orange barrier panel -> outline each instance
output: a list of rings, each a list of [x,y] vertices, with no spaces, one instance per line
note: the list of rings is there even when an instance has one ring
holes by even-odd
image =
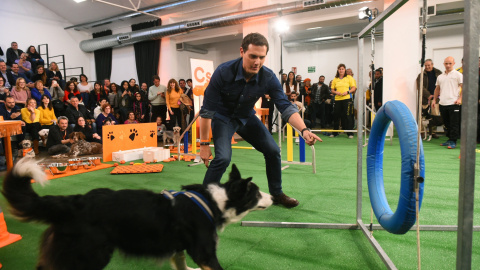
[[[103,162],[112,161],[112,153],[118,151],[136,149],[146,147],[157,147],[157,128],[156,123],[144,123],[140,124],[130,124],[110,125],[102,127],[103,149]]]

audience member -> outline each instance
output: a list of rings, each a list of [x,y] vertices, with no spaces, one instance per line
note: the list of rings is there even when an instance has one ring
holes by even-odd
[[[97,133],[101,135],[102,139],[103,138],[102,133],[102,128],[105,123],[105,121],[107,118],[111,120],[112,122],[112,124],[117,124],[118,122],[111,112],[111,105],[107,103],[106,102],[103,106],[102,104],[102,113],[98,115],[98,116],[95,121],[97,128]]]
[[[281,83],[282,85],[286,82],[288,77],[286,73],[282,73],[281,76]]]
[[[110,83],[111,85],[110,79],[106,78],[104,80],[104,86],[103,84],[104,91],[106,91],[110,92]]]
[[[148,87],[147,83],[142,83],[140,88],[138,92],[135,92],[135,94],[138,93],[140,93],[142,97],[143,102],[144,101],[148,101]]]
[[[77,88],[81,94],[82,99],[84,103],[85,104],[89,104],[89,102],[90,92],[94,89],[90,83],[88,81],[88,77],[84,74],[80,74],[79,77],[80,83],[77,84]]]
[[[376,72],[375,73],[374,91],[374,96],[373,100],[375,104],[375,111],[378,111],[383,104],[383,74],[382,70],[378,69],[374,71]]]
[[[37,104],[34,98],[28,98],[26,107],[21,109],[22,120],[26,123],[26,130],[32,138],[34,149],[35,154],[39,154],[39,132],[42,128],[40,122],[40,110],[37,109]]]
[[[438,76],[437,79],[434,97],[430,102],[433,109],[436,105],[436,101],[439,96],[440,98],[439,104],[440,109],[440,113],[443,119],[446,135],[448,140],[440,145],[447,146],[449,150],[456,148],[456,142],[460,135],[460,117],[462,98],[461,88],[463,83],[463,74],[453,69],[455,62],[453,57],[448,57],[444,60],[445,72]]]
[[[334,130],[339,130],[340,124],[341,119],[342,129],[349,130],[353,128],[351,124],[350,116],[353,115],[353,102],[351,96],[356,90],[356,85],[355,81],[352,76],[346,74],[346,69],[344,64],[339,64],[337,70],[336,76],[332,83],[331,92],[335,95],[334,118]],[[347,132],[348,138],[353,139],[353,132]],[[334,132],[330,137],[334,137],[338,136],[338,132]]]
[[[40,65],[36,67],[36,72],[32,77],[32,81],[34,82],[38,80],[41,80],[45,87],[46,85],[47,87],[48,78],[43,66]]]
[[[102,108],[103,104],[108,103],[107,99],[103,97],[102,97],[98,103],[97,107],[95,107],[93,114],[94,115],[94,119],[95,119],[99,116],[98,115],[102,113]]]
[[[94,133],[92,127],[91,129],[90,125],[87,125],[85,120],[83,117],[79,117],[73,131],[77,132],[81,132],[85,135],[86,139],[86,141],[91,142],[96,142],[101,143],[101,136],[96,133]]]
[[[289,72],[288,75],[287,79],[284,83],[283,85],[283,89],[288,98],[289,97],[291,92],[297,92],[298,90],[298,85],[296,81],[295,80],[295,73],[293,72]]]
[[[274,109],[275,109],[273,100],[271,99],[270,95],[266,94],[263,97],[262,95],[262,100],[261,107],[264,108],[268,108],[269,112],[268,115],[268,131],[272,134],[273,121],[274,115]]]
[[[0,76],[0,103],[5,103],[5,99],[10,93],[9,94],[9,89],[5,87],[5,80],[4,78]]]
[[[15,85],[18,78],[22,78],[25,80],[26,84],[27,87],[31,88],[35,87],[34,86],[33,82],[29,79],[23,74],[18,73],[19,71],[19,67],[17,63],[13,63],[11,67],[11,71],[9,72],[7,72],[7,78],[10,84],[11,85]]]
[[[89,102],[87,104],[84,99],[84,104],[86,105],[87,109],[92,110],[97,106],[98,106],[99,102],[104,95],[101,93],[103,93],[101,84],[99,82],[95,82],[94,84],[94,88],[95,89],[91,90],[89,98],[88,97]]]
[[[191,105],[192,110],[190,110],[189,117],[188,121],[186,123],[188,124],[193,120],[195,113],[194,99],[193,90],[193,84],[192,79],[187,79],[186,82],[188,87],[187,88],[186,92],[184,92],[192,101],[192,107]]]
[[[326,100],[331,98],[329,87],[324,83],[325,79],[325,76],[321,75],[318,80],[318,83],[313,84],[310,96],[311,96],[310,111],[310,115],[309,113],[311,124],[312,124],[312,128],[316,126],[317,121],[317,117],[320,118],[320,127],[326,127],[327,123],[326,118]]]
[[[1,61],[0,62],[0,74],[4,81],[4,86],[9,89],[13,88],[12,87],[8,80],[9,78],[7,72],[7,66],[5,62]]]
[[[19,59],[21,55],[23,52],[22,50],[18,49],[18,45],[17,42],[11,42],[11,47],[7,49],[6,53],[6,57],[7,59],[6,63],[8,66],[12,66],[15,62],[15,60]]]
[[[128,115],[128,111],[132,111],[133,109],[133,93],[131,90],[127,81],[122,81],[120,89],[122,91],[120,96],[121,98],[119,102],[119,112],[121,116],[121,117],[120,121],[123,122],[127,119]]]
[[[45,88],[42,82],[43,81],[37,80],[34,85],[36,86],[31,90],[31,97],[35,99],[37,103],[38,104],[42,104],[41,97],[42,99],[42,95],[47,95],[50,99],[52,98],[50,93],[47,88]]]
[[[168,87],[166,93],[166,99],[167,109],[169,114],[170,120],[169,124],[167,120],[167,127],[170,131],[176,126],[182,126],[182,114],[180,108],[180,98],[183,93],[179,86],[177,81],[174,79],[170,79],[168,83]]]
[[[30,62],[27,59],[27,53],[22,53],[19,59],[15,60],[15,64],[16,62],[19,66],[19,73],[24,74],[25,74],[27,78],[32,78],[33,76],[32,66]]]
[[[53,100],[56,100],[63,101],[65,94],[65,92],[60,86],[57,82],[56,80],[52,80],[52,83],[50,87],[50,91]]]
[[[302,102],[298,101],[298,94],[295,92],[291,92],[290,97],[290,102],[295,105],[296,105],[300,113],[300,115],[305,112],[306,108],[304,106]],[[311,124],[310,120],[307,119],[303,119],[304,122],[306,127],[309,128],[311,128]]]
[[[128,83],[128,85],[129,89],[132,94],[137,92],[139,91],[139,87],[136,83],[136,80],[132,78],[131,78]]]
[[[62,75],[56,62],[52,62],[47,73],[48,80],[47,85],[50,85],[52,80],[56,80],[64,89],[66,83],[64,79],[63,81]]]
[[[68,119],[72,126],[75,125],[75,124],[80,116],[84,117],[85,120],[90,121],[88,120],[93,121],[93,119],[90,115],[89,111],[87,109],[84,105],[80,104],[79,100],[77,96],[72,96],[70,99],[70,104],[67,106],[66,113],[65,113]]]
[[[48,154],[50,155],[54,155],[66,153],[70,152],[70,147],[74,140],[69,139],[69,135],[73,132],[73,128],[68,124],[68,118],[64,116],[60,116],[58,119],[58,125],[53,125],[50,130],[48,136],[47,144]]]
[[[133,111],[135,118],[135,120],[139,123],[147,122],[146,121],[146,115],[148,107],[147,103],[143,100],[142,95],[138,92],[136,93],[135,94],[135,98],[133,104]]]
[[[80,101],[82,101],[81,93],[79,92],[77,88],[77,84],[74,83],[76,82],[70,81],[66,83],[66,88],[65,86],[63,101],[67,103],[70,103],[71,97],[75,96]],[[73,122],[74,123],[77,121]]]
[[[31,45],[32,46],[29,46],[27,50],[27,55],[28,53],[27,59],[32,65],[33,70],[36,70],[37,66],[44,66],[44,61],[36,50],[35,46]]]
[[[153,81],[154,85],[150,86],[148,93],[148,99],[149,99],[152,106],[152,119],[156,119],[159,115],[163,120],[166,115],[167,111],[165,96],[166,88],[166,87],[162,85],[160,85],[160,78],[157,74],[153,76]]]
[[[111,105],[112,106],[112,110],[116,113],[119,108],[119,103],[121,99],[121,93],[118,91],[119,87],[116,83],[111,83],[110,86],[110,90],[108,96],[108,101]]]
[[[39,107],[38,105],[38,109],[40,112],[40,117],[39,121],[42,126],[42,129],[50,129],[51,126],[57,123],[57,118],[55,115],[51,98],[51,97],[45,94],[41,96],[41,102]]]
[[[135,119],[135,115],[134,112],[130,111],[129,113],[128,111],[128,115],[127,120],[123,123],[126,124],[135,124],[140,123]]]
[[[16,81],[15,88],[14,86],[11,92],[10,90],[10,94],[15,100],[16,105],[21,108],[25,107],[28,98],[31,98],[31,93],[30,89],[26,86],[26,83],[24,78],[18,78]]]
[[[15,105],[15,101],[13,97],[11,96],[7,96],[5,100],[5,103],[0,104],[0,115],[3,116],[4,120],[15,120],[20,121],[22,120],[21,109],[17,106]],[[19,142],[20,142],[24,139],[26,131],[25,128],[25,122],[21,121],[22,129],[22,134],[20,134],[16,135],[18,143]],[[15,148],[17,145],[15,142],[13,145]]]
[[[158,116],[156,119],[157,129],[157,141],[163,141],[163,134],[165,130],[166,132],[166,127],[163,123],[162,117]]]

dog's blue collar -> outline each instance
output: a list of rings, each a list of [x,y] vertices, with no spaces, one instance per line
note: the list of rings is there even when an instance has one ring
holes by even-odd
[[[191,199],[204,213],[212,223],[213,224],[214,224],[213,217],[213,213],[210,208],[209,203],[204,197],[204,196],[194,191],[177,191],[169,190],[171,191],[164,190],[160,193],[162,194],[167,198],[171,200],[172,200],[179,195],[184,195]]]

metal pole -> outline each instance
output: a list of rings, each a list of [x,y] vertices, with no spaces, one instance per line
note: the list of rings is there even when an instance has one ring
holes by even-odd
[[[478,79],[479,39],[479,31],[480,1],[464,1],[465,7],[464,18],[464,67],[463,74],[464,78],[462,98],[461,143],[461,152],[459,183],[458,231],[457,236],[457,254],[456,269],[471,269],[472,255],[472,248],[474,197],[475,169],[476,130],[477,122],[478,92],[479,83]]]
[[[363,141],[364,105],[365,101],[363,84],[364,85],[363,53],[364,49],[364,39],[359,37],[358,42],[358,72],[359,70],[358,79],[359,79],[357,87],[357,140],[357,191],[356,214],[356,218],[357,222],[362,220],[362,177],[363,155]]]

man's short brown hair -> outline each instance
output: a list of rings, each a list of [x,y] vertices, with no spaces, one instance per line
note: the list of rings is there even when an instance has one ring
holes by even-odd
[[[258,33],[251,33],[246,36],[243,39],[241,47],[242,47],[244,52],[245,52],[248,50],[248,46],[251,44],[257,46],[266,46],[267,48],[267,52],[268,54],[269,46],[268,41],[262,34]]]

